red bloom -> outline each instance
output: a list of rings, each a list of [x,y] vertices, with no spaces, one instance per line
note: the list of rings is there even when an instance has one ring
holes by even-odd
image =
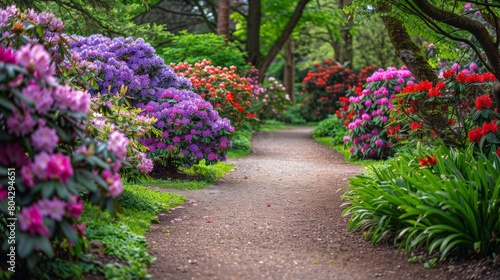
[[[455,75],[455,71],[451,70],[447,70],[443,73],[443,77],[447,79]]]
[[[426,154],[425,156],[425,160],[424,158],[419,158],[420,166],[425,166],[434,165],[438,162],[436,154],[434,154],[432,158],[430,155]]]
[[[481,95],[483,96],[479,96],[475,101],[476,108],[479,112],[479,110],[491,108],[493,104],[491,98],[487,95]]]
[[[500,146],[498,149],[497,147],[496,153],[500,158]]]
[[[429,90],[429,95],[428,93],[429,98],[436,97],[441,95],[441,91],[436,87],[437,88],[433,88]]]
[[[495,133],[497,132],[499,128],[497,124],[493,121],[489,123],[484,122],[482,126],[482,131],[483,135],[485,135],[490,132]]]
[[[412,122],[410,126],[411,131],[412,130],[416,130],[422,128],[423,122],[423,121],[419,123],[415,122]]]
[[[468,133],[468,137],[470,141],[471,142],[478,142],[482,139],[483,135],[483,131],[482,128],[477,128],[472,130]]]
[[[458,82],[462,83],[466,83],[467,81],[467,75],[464,73],[459,73],[456,78]]]

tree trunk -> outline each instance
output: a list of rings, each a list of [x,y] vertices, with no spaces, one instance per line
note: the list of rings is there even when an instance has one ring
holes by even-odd
[[[344,13],[343,16],[347,21],[347,25],[343,26],[340,35],[343,41],[339,42],[334,42],[334,57],[336,61],[342,64],[348,61],[350,65],[352,65],[353,57],[353,38],[350,32],[354,25],[354,21],[352,15],[348,17],[348,15]],[[350,4],[353,0],[338,0],[339,9],[343,9],[346,6]]]
[[[224,36],[226,44],[227,44],[229,35],[229,14],[230,0],[220,0],[218,1],[219,7],[218,6],[217,25],[217,34],[220,35]]]
[[[284,46],[285,50],[285,55],[284,78],[284,85],[286,89],[286,92],[290,98],[292,104],[295,104],[294,92],[295,74],[295,65],[294,56],[295,52],[294,47],[294,42],[292,38],[289,38]]]
[[[261,64],[259,66],[259,81],[262,82],[265,77],[266,72],[271,63],[282,48],[297,24],[309,0],[300,0],[296,7],[292,16],[285,27],[281,34],[271,47],[267,56],[263,59]]]
[[[246,50],[248,54],[247,62],[256,67],[260,64],[261,60],[260,47],[260,29],[262,13],[261,10],[261,4],[260,0],[249,0],[248,14],[247,19],[247,31]]]
[[[390,5],[381,1],[377,7],[377,11],[379,14],[389,35],[391,42],[395,49],[397,55],[403,62],[418,81],[427,80],[433,82],[437,82],[438,78],[437,74],[428,62],[418,46],[413,42],[406,29],[402,21],[390,15],[391,7]]]

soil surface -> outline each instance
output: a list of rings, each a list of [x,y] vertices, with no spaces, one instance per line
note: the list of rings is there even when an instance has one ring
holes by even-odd
[[[361,232],[347,232],[347,218],[341,216],[342,208],[341,197],[348,183],[346,179],[363,171],[362,167],[344,162],[343,155],[313,141],[310,127],[255,134],[252,142],[254,151],[249,157],[229,160],[237,167],[215,185],[202,190],[190,191],[164,190],[185,195],[190,201],[165,215],[160,215],[160,224],[153,224],[147,237],[152,253],[157,259],[148,271],[156,279],[350,279],[500,279],[499,261],[486,260],[452,265],[444,263],[432,269],[425,269],[422,263],[409,264],[406,255],[401,254],[391,245],[372,246],[370,242],[364,239]]]

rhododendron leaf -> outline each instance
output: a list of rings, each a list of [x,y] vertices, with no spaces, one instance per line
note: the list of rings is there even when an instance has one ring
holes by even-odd
[[[52,196],[56,190],[60,183],[57,181],[51,180],[49,181],[41,182],[37,184],[34,188],[35,191],[40,191],[41,189],[42,197],[47,198],[52,197]]]
[[[70,194],[67,187],[63,186],[64,185],[59,185],[56,189],[56,190],[58,197],[64,200],[69,200],[70,198]]]
[[[71,225],[71,224],[64,220],[60,223],[60,227],[64,235],[69,241],[75,244],[78,243],[78,237],[76,232],[72,226]]]
[[[18,245],[16,249],[17,249],[17,254],[18,254],[20,258],[25,258],[31,254],[34,248],[35,243],[35,239],[31,236],[29,234],[20,232],[16,232],[16,238],[18,241]]]
[[[14,107],[14,104],[7,99],[6,99],[2,97],[0,99],[0,106],[1,106],[8,110],[9,111],[13,111]]]
[[[83,169],[79,169],[74,172],[74,180],[85,187],[88,191],[94,192],[97,188],[97,186],[94,180],[94,176],[90,171]]]
[[[40,24],[36,26],[36,32],[39,38],[43,37],[45,30],[44,26]],[[63,37],[62,35],[61,37]]]
[[[109,169],[109,165],[104,162],[104,161],[99,158],[95,156],[91,156],[87,158],[87,162],[91,164],[93,166],[98,166],[104,169]]]
[[[50,242],[48,238],[43,236],[38,236],[36,239],[36,246],[39,250],[43,252],[50,258],[51,258],[54,256],[54,252]]]
[[[54,231],[55,233],[56,225],[56,221],[54,221],[54,220],[47,217],[45,217],[43,221],[43,224],[48,228],[49,232],[53,233]]]

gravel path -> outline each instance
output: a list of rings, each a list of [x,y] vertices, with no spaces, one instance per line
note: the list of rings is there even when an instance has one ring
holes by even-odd
[[[341,217],[341,197],[348,178],[362,171],[361,167],[346,163],[340,154],[320,144],[314,142],[310,136],[311,128],[294,128],[289,130],[255,134],[253,142],[254,152],[246,158],[230,160],[237,168],[215,185],[202,190],[192,191],[166,190],[184,195],[191,201],[181,209],[176,209],[170,214],[160,217],[161,224],[154,224],[147,236],[152,254],[158,258],[149,270],[154,279],[354,279],[460,279],[449,266],[436,269],[424,269],[421,264],[409,264],[404,256],[391,246],[382,245],[374,247],[358,233],[346,231],[346,218]]]

